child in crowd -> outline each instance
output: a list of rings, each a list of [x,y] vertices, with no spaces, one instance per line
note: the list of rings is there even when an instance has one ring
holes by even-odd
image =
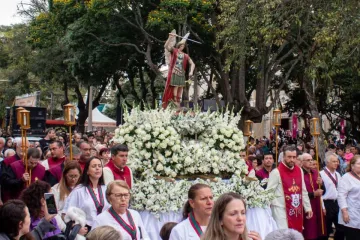
[[[354,156],[353,152],[352,154],[350,150],[351,147],[349,146],[347,146],[345,152],[344,158],[346,162],[347,163],[351,162],[350,161]]]

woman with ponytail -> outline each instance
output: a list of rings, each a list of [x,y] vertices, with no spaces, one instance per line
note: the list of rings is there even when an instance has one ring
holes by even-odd
[[[184,220],[173,228],[170,236],[170,240],[180,240],[184,239],[191,240],[199,240],[201,236],[205,231],[209,222],[210,217],[214,203],[213,200],[213,195],[211,190],[209,186],[205,184],[198,183],[191,186],[188,192],[188,199],[184,206],[183,215]]]

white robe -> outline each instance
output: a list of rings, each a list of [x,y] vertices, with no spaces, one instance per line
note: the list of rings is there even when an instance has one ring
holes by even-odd
[[[132,240],[131,236],[127,233],[127,232],[108,211],[104,211],[96,217],[93,223],[92,228],[93,229],[100,226],[111,226],[113,227],[121,233],[123,240]],[[150,239],[146,231],[143,223],[139,213],[137,211],[130,209],[128,209],[130,212],[134,221],[137,231],[137,239],[150,240]],[[125,213],[122,217],[126,222],[130,225]],[[140,238],[140,233],[139,229],[141,229],[141,232],[142,238]]]
[[[97,211],[93,200],[91,196],[86,187],[80,185],[73,190],[67,198],[65,204],[63,211],[65,213],[71,207],[76,207],[82,209],[86,214],[86,224],[90,226],[92,226],[94,220],[97,216]],[[106,187],[107,186],[103,185],[101,186],[104,199],[104,203],[105,205],[102,210],[102,212],[106,211],[110,206],[106,199]]]
[[[286,211],[284,193],[282,183],[279,171],[278,169],[273,169],[270,174],[269,179],[267,186],[267,189],[275,189],[275,195],[277,196],[271,203],[271,208],[273,217],[277,224],[279,229],[284,229],[288,228],[288,225]],[[302,170],[301,168],[302,178],[302,201],[305,212],[312,211],[310,201],[306,187],[304,179],[304,175]]]
[[[190,222],[189,218],[188,218],[179,223],[172,229],[171,234],[169,240],[201,240],[192,226]],[[206,228],[207,227],[201,226],[203,232],[205,232]]]

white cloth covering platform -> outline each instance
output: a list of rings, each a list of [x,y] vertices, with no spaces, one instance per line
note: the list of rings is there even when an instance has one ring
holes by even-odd
[[[261,235],[261,239],[265,239],[266,235],[275,230],[277,230],[277,226],[275,221],[272,216],[270,207],[266,208],[252,208],[248,209],[246,214],[247,218],[247,222],[246,223],[248,231],[256,231]],[[159,233],[163,225],[168,222],[179,222],[182,220],[182,216],[181,212],[176,212],[162,213],[158,219],[152,214],[148,211],[139,211],[144,224],[146,230],[151,240],[161,240]]]

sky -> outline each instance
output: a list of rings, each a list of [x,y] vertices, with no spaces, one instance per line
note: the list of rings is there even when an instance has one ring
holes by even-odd
[[[23,19],[15,13],[17,13],[17,4],[21,2],[21,1],[25,2],[29,2],[29,0],[0,0],[0,25],[9,25],[23,22]]]

